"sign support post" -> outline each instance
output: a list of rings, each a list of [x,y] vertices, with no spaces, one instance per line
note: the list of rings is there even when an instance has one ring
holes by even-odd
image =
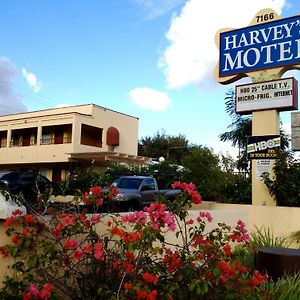
[[[275,110],[267,110],[265,111],[258,111],[252,113],[252,135],[258,136],[269,135],[279,135],[279,112]],[[252,160],[252,205],[276,206],[276,202],[273,196],[269,193],[268,189],[258,174],[258,160]],[[271,178],[275,176],[273,169],[275,160],[269,160],[269,173]]]

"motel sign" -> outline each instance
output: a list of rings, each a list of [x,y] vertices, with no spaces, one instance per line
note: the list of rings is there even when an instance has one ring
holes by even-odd
[[[261,166],[268,166],[267,171],[271,176],[275,176],[273,166],[280,147],[279,127],[280,129],[279,111],[298,110],[298,84],[295,78],[282,79],[281,76],[289,69],[300,69],[300,15],[288,18],[281,18],[273,9],[263,9],[254,16],[248,27],[237,29],[223,28],[216,33],[215,40],[216,44],[219,49],[219,62],[216,66],[214,73],[216,80],[222,84],[229,84],[247,76],[251,78],[251,84],[236,86],[236,112],[240,114],[252,114],[252,132],[253,136],[248,138],[247,153],[248,159],[252,159],[252,205],[276,205],[275,199],[269,192],[261,177]]]
[[[235,30],[222,32],[220,35],[220,60],[219,77],[231,75],[269,68],[291,65],[300,63],[300,16],[271,21],[275,18],[272,12],[266,15],[271,22],[266,23]]]

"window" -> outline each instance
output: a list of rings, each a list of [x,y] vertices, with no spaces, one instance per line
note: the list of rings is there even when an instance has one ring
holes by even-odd
[[[144,184],[143,189],[144,190],[155,190],[155,184],[154,179],[147,179]]]
[[[102,147],[102,135],[103,129],[101,128],[96,127],[87,125],[86,124],[82,124],[81,129],[81,144],[84,145],[98,147]]]
[[[36,145],[37,137],[37,127],[32,127],[34,128],[28,128],[12,130],[12,134],[11,139],[10,146],[29,146]]]
[[[61,124],[63,125],[47,126],[43,126],[42,129],[41,145],[56,144],[62,144],[71,143],[72,141],[72,124]]]
[[[51,137],[50,133],[43,133],[42,135],[41,144],[44,145],[51,144]]]
[[[1,133],[0,131],[0,148],[5,147],[6,147],[7,143],[7,133],[6,131],[2,131]]]

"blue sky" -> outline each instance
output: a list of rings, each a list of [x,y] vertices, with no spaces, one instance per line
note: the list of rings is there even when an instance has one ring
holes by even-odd
[[[206,1],[196,0],[11,0],[0,0],[0,28],[1,32],[0,49],[0,114],[6,114],[51,108],[63,105],[72,105],[92,103],[135,116],[139,118],[139,137],[152,136],[158,131],[171,135],[183,134],[192,143],[213,148],[215,153],[232,151],[230,145],[219,141],[218,135],[226,131],[231,119],[226,115],[224,101],[226,91],[241,82],[223,86],[214,80],[213,72],[218,59],[218,50],[214,42],[215,33],[220,29],[226,27],[237,28],[246,27],[258,11],[264,8],[271,8],[284,18],[300,13],[300,2],[296,0],[229,0],[225,1],[215,0]],[[290,127],[290,111],[280,114],[286,128]]]

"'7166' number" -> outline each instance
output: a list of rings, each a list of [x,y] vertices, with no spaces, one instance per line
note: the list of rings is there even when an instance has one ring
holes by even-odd
[[[256,21],[257,23],[265,21],[273,20],[274,18],[274,13],[267,13],[269,14],[265,14],[256,16]]]

